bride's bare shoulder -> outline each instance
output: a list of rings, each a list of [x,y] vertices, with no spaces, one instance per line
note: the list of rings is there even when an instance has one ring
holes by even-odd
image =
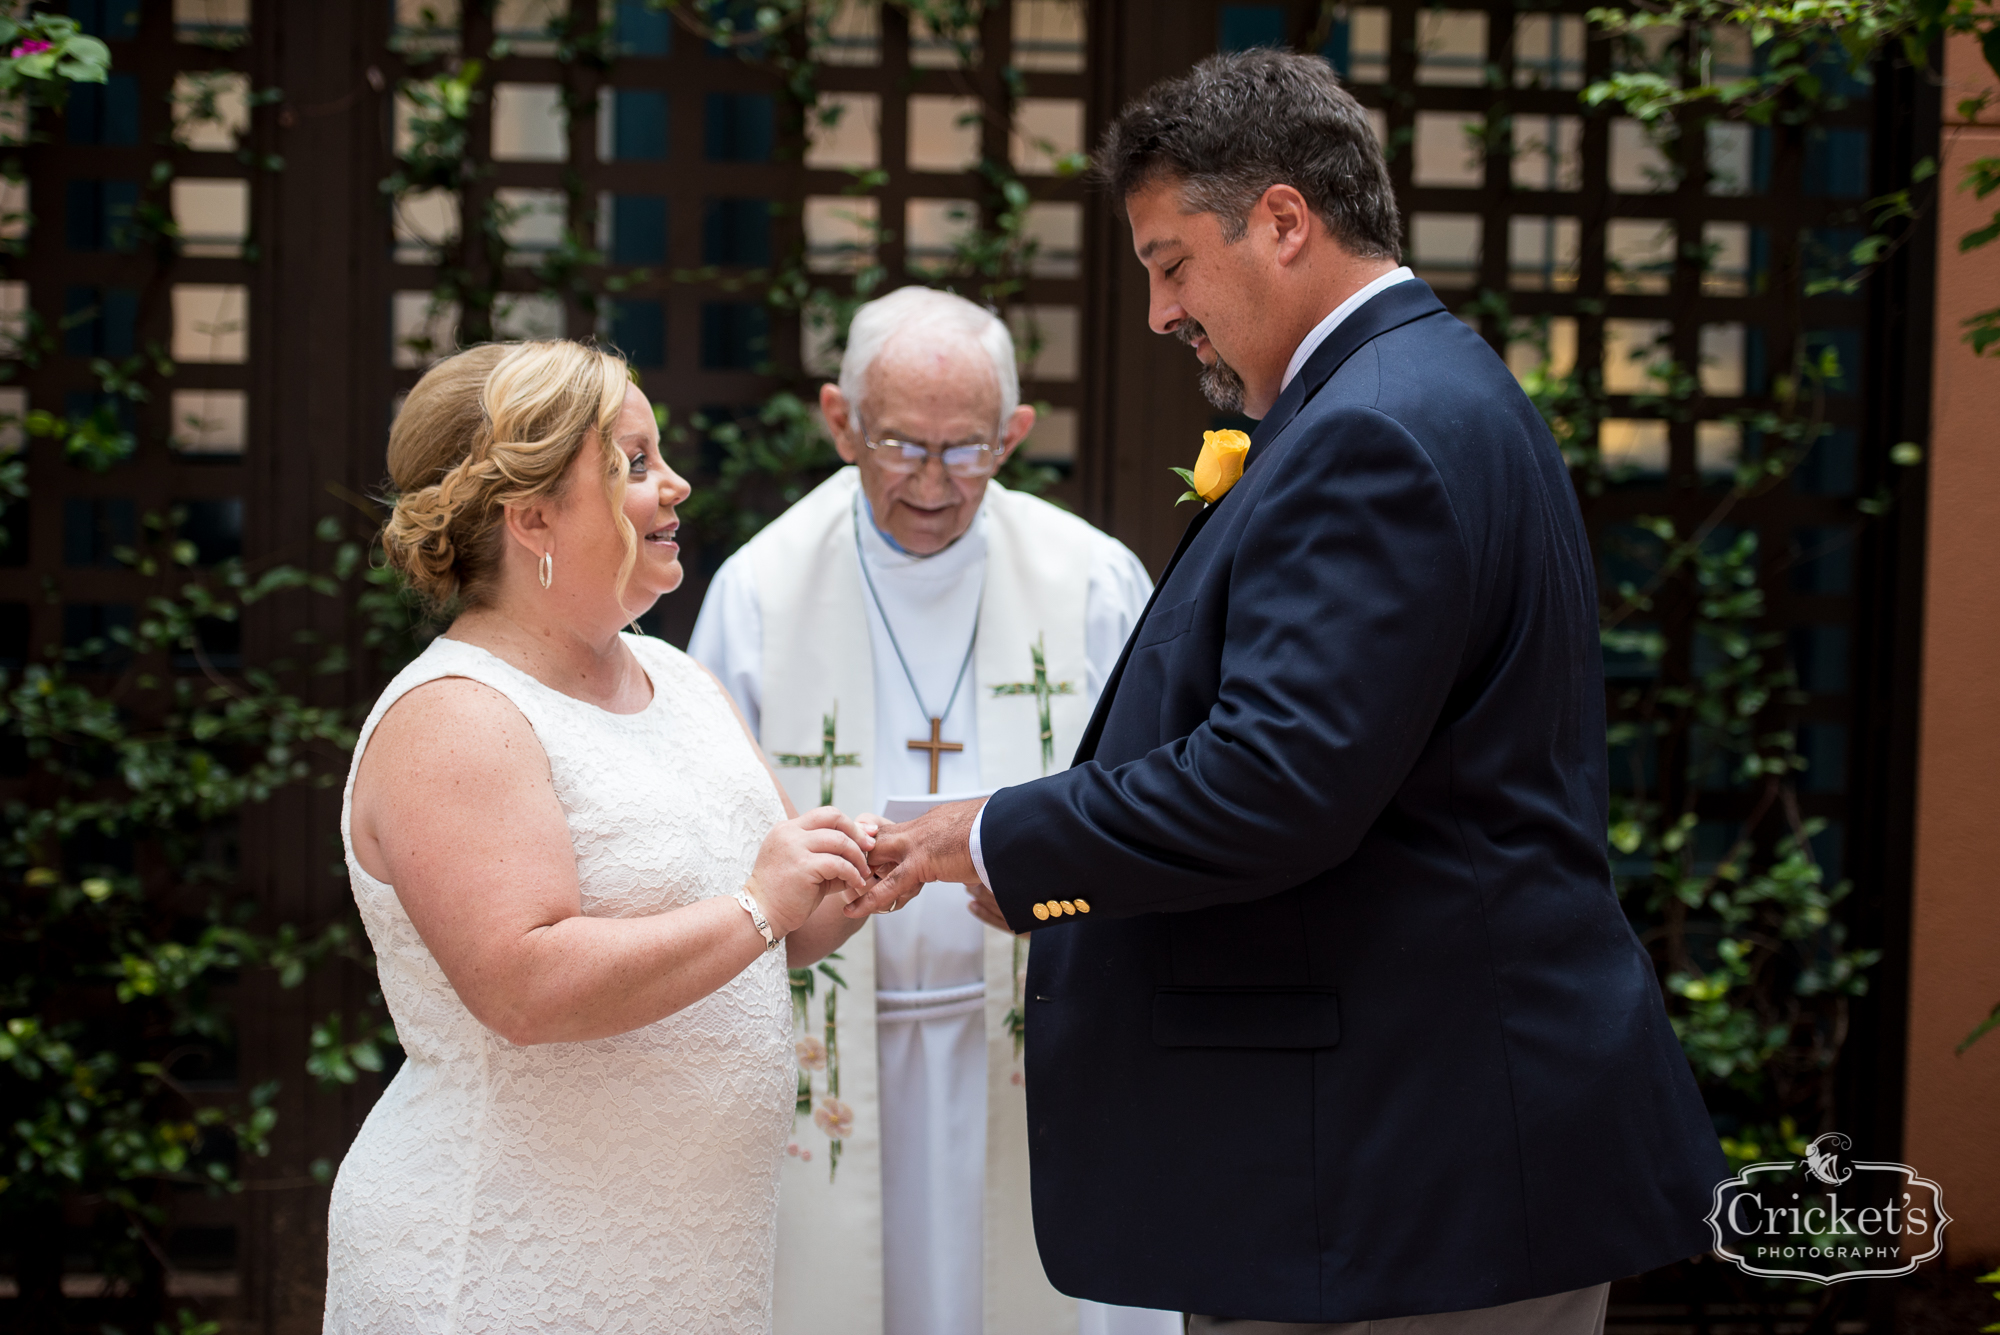
[[[371,734],[356,782],[367,781],[370,769],[385,768],[403,778],[471,770],[484,771],[532,759],[544,773],[547,763],[530,724],[514,703],[494,687],[466,677],[442,677],[410,689],[387,709]]]

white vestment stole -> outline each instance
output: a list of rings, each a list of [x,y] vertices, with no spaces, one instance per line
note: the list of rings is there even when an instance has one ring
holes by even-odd
[[[853,524],[859,472],[843,468],[751,540],[762,631],[761,743],[768,753],[820,753],[826,715],[837,712],[838,751],[859,761],[833,768],[834,804],[853,814],[874,803],[875,669]],[[801,1115],[793,1139],[813,1157],[789,1155],[783,1164],[774,1330],[786,1335],[881,1335],[884,1319],[881,1158],[873,931],[865,928],[842,947],[837,967],[848,984],[837,1005],[840,1090],[854,1117],[830,1181],[827,1136]],[[1007,491],[996,482],[987,484],[987,565],[973,662],[981,783],[989,789],[1027,781],[1043,774],[1038,701],[1032,693],[995,694],[995,686],[1033,681],[1032,645],[1043,645],[1047,680],[1075,693],[1050,697],[1054,771],[1066,767],[1087,723],[1085,624],[1091,533],[1080,520],[1038,499]],[[1075,1335],[1078,1304],[1050,1287],[1039,1260],[1032,1229],[1025,1095],[1006,1014],[1015,1004],[1013,941],[989,930],[985,950],[985,1028],[989,1059],[983,1274],[985,1335]],[[801,765],[777,770],[800,811],[821,804],[821,771]],[[818,1036],[828,980],[820,976],[806,1033]],[[812,1076],[815,1107],[825,1092],[825,1073]]]

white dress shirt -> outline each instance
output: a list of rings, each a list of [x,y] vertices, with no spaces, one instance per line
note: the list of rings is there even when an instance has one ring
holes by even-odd
[[[1280,383],[1280,394],[1286,389],[1311,356],[1325,340],[1345,319],[1380,292],[1391,286],[1416,278],[1408,266],[1399,266],[1362,287],[1341,303],[1309,332],[1292,355]]]

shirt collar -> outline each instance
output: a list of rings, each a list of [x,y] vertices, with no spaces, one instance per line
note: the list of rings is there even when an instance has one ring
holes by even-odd
[[[1386,288],[1416,278],[1408,266],[1399,266],[1356,291],[1319,322],[1302,341],[1291,357],[1280,383],[1280,394],[1291,383],[1313,353],[1340,324],[1373,297]]]

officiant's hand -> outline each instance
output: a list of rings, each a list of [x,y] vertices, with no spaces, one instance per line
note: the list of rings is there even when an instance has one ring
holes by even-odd
[[[773,826],[762,843],[752,872],[749,892],[758,903],[776,935],[785,936],[806,922],[825,895],[837,891],[846,894],[869,890],[875,880],[866,858],[876,841],[867,827],[833,807],[820,807]]]
[[[938,805],[913,821],[881,826],[867,860],[881,880],[848,903],[844,911],[850,917],[896,910],[915,897],[926,883],[934,881],[979,884],[968,846],[974,819],[985,802],[984,798]]]

